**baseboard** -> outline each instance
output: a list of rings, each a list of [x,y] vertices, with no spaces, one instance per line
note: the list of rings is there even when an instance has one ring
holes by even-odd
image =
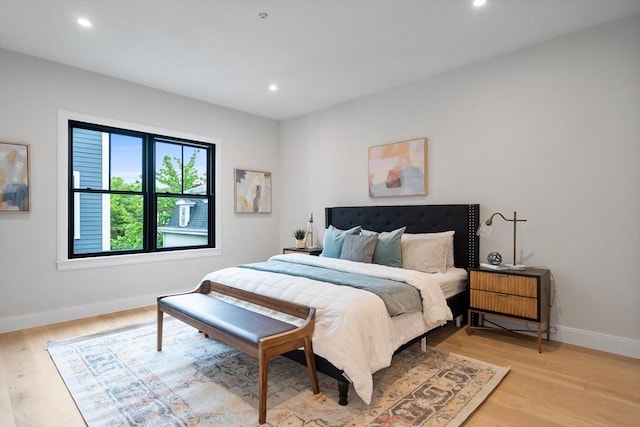
[[[616,354],[640,359],[640,340],[635,340],[627,338],[610,335],[567,327],[558,326],[556,334],[551,336],[552,340]]]
[[[78,306],[69,307],[61,309],[40,312],[17,316],[0,318],[0,333],[4,333],[14,331],[84,318],[152,305],[156,303],[157,294],[145,295]]]
[[[562,326],[555,326],[557,332],[551,334],[551,340],[616,354],[640,359],[640,340],[636,340],[584,330]],[[487,315],[487,319],[506,328],[513,329],[523,329],[524,323],[502,318],[493,318]],[[533,329],[533,324],[531,332],[524,332],[526,335],[537,336],[537,331]]]

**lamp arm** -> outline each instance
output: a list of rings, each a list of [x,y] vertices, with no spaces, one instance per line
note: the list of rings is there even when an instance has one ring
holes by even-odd
[[[486,222],[487,225],[492,225],[493,218],[497,215],[501,217],[503,220],[508,221],[514,221],[504,217],[504,215],[499,212],[497,212],[491,215],[491,216]]]
[[[492,221],[493,219],[496,215],[500,216],[503,220],[510,222],[525,222],[528,220],[524,219],[517,219],[516,212],[514,212],[514,217],[513,219],[509,219],[505,217],[502,213],[498,212],[495,213],[491,215],[491,216],[486,222],[487,225],[492,225]]]

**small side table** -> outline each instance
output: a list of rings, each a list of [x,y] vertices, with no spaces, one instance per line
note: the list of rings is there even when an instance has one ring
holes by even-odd
[[[319,256],[322,252],[322,248],[303,248],[289,247],[285,247],[287,248],[283,248],[283,254],[291,253],[306,254],[306,255]]]
[[[528,268],[522,271],[513,270],[497,271],[471,268],[469,272],[470,294],[469,322],[467,326],[467,334],[471,334],[472,329],[500,329],[484,325],[484,316],[489,315],[518,320],[537,325],[538,351],[542,352],[542,326],[545,324],[547,342],[550,334],[550,273],[549,269]],[[472,320],[474,313],[477,317],[480,324],[475,324]],[[499,327],[514,332],[524,332],[529,330],[515,330]]]

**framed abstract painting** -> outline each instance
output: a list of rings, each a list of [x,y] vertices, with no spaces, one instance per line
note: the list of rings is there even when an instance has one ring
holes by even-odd
[[[26,213],[30,212],[30,194],[29,145],[25,144],[11,143],[0,142],[0,212],[13,213]]]
[[[369,197],[404,196],[418,196],[427,194],[427,154],[428,142],[426,137],[412,140],[393,143],[368,148],[368,175]]]
[[[271,213],[271,195],[272,189],[271,176],[270,172],[241,169],[236,168],[234,171],[235,179],[235,213]]]

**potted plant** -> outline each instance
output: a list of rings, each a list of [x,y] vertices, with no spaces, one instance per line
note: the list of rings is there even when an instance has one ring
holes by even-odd
[[[301,229],[297,229],[293,232],[293,236],[296,240],[296,248],[304,248],[305,246],[305,240],[306,234],[305,230]]]

